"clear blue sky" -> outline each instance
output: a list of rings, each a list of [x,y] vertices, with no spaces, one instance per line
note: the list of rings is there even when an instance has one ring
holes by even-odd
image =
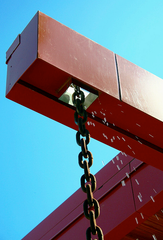
[[[163,78],[163,65],[162,61],[163,51],[163,0],[139,0],[135,1],[121,0],[117,1],[105,0],[85,0],[81,1],[51,0],[44,1],[40,0],[30,1],[7,0],[0,2],[0,111],[0,164],[1,162],[0,174],[0,240],[18,240],[22,238],[80,187],[79,179],[83,172],[79,167],[77,161],[78,152],[80,150],[75,141],[75,131],[34,112],[11,101],[5,98],[5,91],[7,68],[5,64],[5,53],[19,33],[23,30],[38,10],[44,13],[89,38],[159,77]],[[91,139],[89,146],[90,151],[92,151],[94,158],[94,165],[91,169],[91,172],[95,173],[103,167],[102,160],[105,164],[109,161],[119,152],[97,141]]]

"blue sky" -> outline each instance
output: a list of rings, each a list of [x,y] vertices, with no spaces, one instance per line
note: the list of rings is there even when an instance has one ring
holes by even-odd
[[[5,64],[5,53],[19,33],[20,34],[38,10],[44,13],[121,56],[163,79],[162,55],[163,57],[163,0],[145,1],[140,0],[134,1],[122,0],[116,1],[104,0],[62,1],[50,0],[44,1],[40,0],[30,1],[7,0],[0,2],[0,24],[1,28],[0,35],[0,132],[0,159],[1,163],[0,174],[0,240],[18,240],[22,238],[80,187],[80,176],[84,173],[79,167],[77,161],[77,157],[80,150],[75,141],[75,131],[64,126],[5,98],[5,94],[7,67]],[[92,139],[89,145],[89,150],[93,152],[94,164],[90,172],[95,173],[103,167],[103,161],[106,165],[118,152],[118,151]]]

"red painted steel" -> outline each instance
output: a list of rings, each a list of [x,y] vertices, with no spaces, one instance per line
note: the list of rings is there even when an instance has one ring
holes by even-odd
[[[162,92],[163,86],[163,80],[154,75],[139,67],[119,56],[117,56],[118,67],[119,75],[121,90],[122,101],[136,108],[145,113],[143,117],[138,117],[136,113],[132,116],[129,113],[128,116],[130,119],[130,123],[126,127],[135,135],[157,146],[162,148],[162,139],[159,131],[157,125],[156,127],[157,122],[154,123],[153,118],[160,120],[160,123],[158,120],[159,128],[162,129],[163,113],[162,108],[163,96]],[[149,115],[154,118],[148,117]]]
[[[84,83],[89,84],[89,86],[104,92],[118,99],[119,97],[118,88],[118,84],[116,78],[116,71],[114,53],[85,37],[52,19],[41,13],[40,12],[39,16],[38,41],[38,58],[48,63],[57,68],[59,72],[57,77],[53,66],[53,78],[51,78],[51,82],[46,85],[47,89],[43,86],[44,90],[54,95],[54,89],[58,89],[68,79],[61,75],[65,72],[70,76],[72,76],[80,80]],[[45,79],[40,73],[40,77],[41,77],[44,84]],[[40,89],[40,83],[38,86],[38,81],[35,82]],[[31,79],[31,83],[33,84],[34,79]],[[27,82],[30,79],[27,77]]]
[[[163,199],[163,173],[162,171],[145,164],[145,165],[132,174],[131,178],[134,196],[135,202],[136,210],[144,215],[148,216],[148,217],[153,215],[156,211],[155,210],[156,203],[159,210],[163,207],[162,197]],[[133,163],[130,163],[131,167],[132,167]],[[157,204],[156,202],[155,198],[157,199]],[[159,199],[158,197],[159,194]]]
[[[163,133],[162,120],[163,122],[163,114],[161,106],[163,96],[160,92],[162,88],[162,80],[115,54],[107,49],[88,39],[40,12],[38,12],[20,35],[12,46],[7,53],[6,58],[8,66],[7,77],[6,97],[29,108],[72,128],[77,129],[73,119],[74,107],[62,102],[58,99],[70,84],[72,82],[78,83],[78,85],[98,94],[97,100],[87,109],[89,118],[87,124],[92,137],[104,143],[122,151],[147,163],[162,170],[163,170],[163,145],[161,137]],[[69,118],[64,118],[67,114]]]
[[[163,83],[162,79],[161,79],[156,76],[137,66],[123,58],[117,55],[118,69],[121,88],[121,93],[122,101],[125,102],[130,105],[161,121],[163,120],[163,111],[160,111],[162,107],[163,97],[162,91],[163,87]],[[145,125],[142,126],[138,121],[139,126],[138,131],[140,132]],[[153,137],[149,135],[148,137],[154,138],[154,134]],[[152,132],[148,133],[152,135]],[[153,125],[152,128],[154,127]]]
[[[15,51],[13,51],[8,62],[7,69],[7,77],[6,94],[8,94],[20,78],[24,72],[28,69],[35,60],[37,57],[37,30],[38,22],[37,15],[34,16],[34,17],[24,30],[19,36],[20,40],[20,43],[18,47],[17,47]],[[8,54],[6,54],[6,60],[8,60]]]
[[[96,175],[98,187],[93,196],[100,202],[101,215],[97,220],[97,224],[103,229],[105,240],[110,239],[120,240],[122,238],[144,221],[163,207],[162,203],[163,201],[163,172],[138,160],[124,154],[120,153],[100,171]],[[79,189],[58,208],[26,236],[22,240],[38,239],[43,240],[56,239],[54,240],[75,239],[85,239],[85,232],[89,225],[89,221],[84,217],[83,212],[82,205],[86,195]],[[142,195],[142,202],[140,202],[137,196],[140,192]],[[150,197],[152,194],[153,200]]]
[[[21,40],[21,35],[19,34],[11,46],[6,53],[6,62],[7,64],[9,60],[12,55],[19,45]]]
[[[161,138],[163,131],[162,123],[163,117],[161,105],[162,101],[162,94],[159,93],[162,88],[162,80],[122,58],[105,48],[79,34],[40,12],[38,12],[24,30],[19,36],[20,42],[16,40],[6,55],[8,64],[7,77],[6,97],[29,108],[70,127],[76,129],[73,119],[74,107],[62,102],[58,99],[70,84],[71,82],[75,82],[80,86],[84,86],[86,89],[97,93],[99,97],[87,110],[89,116],[87,124],[92,137],[102,142],[140,159],[151,165],[163,170],[163,144]],[[64,118],[68,114],[70,118]]]
[[[77,129],[73,119],[74,107],[62,102],[58,99],[72,82],[88,90],[98,94],[98,98],[88,109],[88,128],[93,138],[120,150],[132,156],[120,154],[116,157],[96,175],[98,185],[94,197],[99,200],[101,208],[101,216],[97,220],[98,225],[102,227],[106,239],[120,239],[151,215],[158,211],[162,207],[163,193],[162,183],[163,179],[163,145],[162,141],[163,129],[162,125],[163,117],[162,105],[163,99],[162,91],[163,83],[161,79],[133,64],[103,47],[79,34],[40,12],[38,12],[21,34],[17,38],[6,53],[7,75],[6,97],[29,108],[72,128]],[[85,239],[85,232],[89,223],[83,215],[82,205],[86,195],[79,190],[65,202],[25,237],[24,240],[33,239]],[[140,159],[152,166],[143,163],[133,157]],[[65,118],[68,114],[69,118]]]

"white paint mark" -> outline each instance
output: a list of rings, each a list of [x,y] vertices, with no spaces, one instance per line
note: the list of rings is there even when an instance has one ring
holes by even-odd
[[[94,128],[95,126],[95,124],[93,123]]]
[[[114,159],[112,159],[113,164],[115,164]]]
[[[118,136],[117,137],[120,141],[120,137]]]
[[[129,129],[126,130],[129,132]]]
[[[128,147],[129,148],[131,149],[131,146],[129,144]]]
[[[139,195],[141,196],[142,199],[142,195],[139,191]]]
[[[127,141],[123,138],[122,136],[123,141]]]
[[[163,210],[160,211],[163,213]]]
[[[105,117],[104,120],[101,121],[108,126],[109,124],[106,119]]]
[[[129,174],[127,172],[126,174],[127,178],[130,178]]]
[[[138,198],[141,203],[142,201],[142,197],[140,193],[139,192]]]
[[[150,134],[148,135],[153,138],[154,138],[154,136]]]
[[[115,126],[114,122],[113,125],[114,126]]]
[[[113,142],[113,139],[111,139],[111,142]]]
[[[121,159],[120,161],[123,166],[123,161]]]
[[[107,134],[106,136],[103,132],[103,136],[107,139],[108,139]]]
[[[156,240],[157,240],[156,236],[154,235],[152,235],[153,239]]]
[[[137,123],[135,124],[140,127],[141,127],[141,125]]]
[[[133,167],[134,171],[136,171],[135,167]]]
[[[103,167],[105,165],[104,161],[102,160]]]
[[[136,136],[135,137],[136,139],[140,139]]]
[[[122,107],[121,103],[120,105],[119,103],[118,106]]]
[[[136,223],[138,224],[138,220],[139,219],[135,218]]]
[[[144,218],[143,213],[140,213],[140,214],[142,218],[143,220]]]
[[[119,160],[119,156],[116,156],[116,159]]]
[[[112,112],[109,113],[112,115]]]
[[[124,111],[121,111],[121,113],[124,113]]]
[[[118,166],[117,164],[117,169],[120,170],[119,164]]]
[[[122,186],[125,186],[126,185],[124,180],[121,181]]]
[[[151,196],[150,197],[153,202],[155,202],[154,198]]]
[[[104,114],[101,110],[100,112],[101,114],[105,116],[105,112]]]
[[[115,137],[113,135],[113,140],[115,140]]]
[[[137,184],[138,186],[139,184],[139,183],[137,179],[135,179],[135,180]]]
[[[138,141],[141,145],[143,143],[138,140]]]
[[[154,189],[152,190],[156,193],[158,192]]]
[[[135,156],[135,152],[133,151],[132,152]]]
[[[89,125],[93,125],[93,124],[90,120],[90,123],[88,120],[87,124]]]
[[[158,221],[159,219],[159,218],[155,213],[155,217],[157,218]]]
[[[121,152],[123,156],[124,154],[127,158],[127,154],[125,152]]]

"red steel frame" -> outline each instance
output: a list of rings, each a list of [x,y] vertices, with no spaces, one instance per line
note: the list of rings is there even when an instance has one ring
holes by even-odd
[[[101,216],[98,224],[104,226],[104,232],[106,237],[113,236],[115,240],[120,228],[123,235],[136,226],[135,217],[140,222],[150,215],[157,211],[158,207],[162,207],[161,203],[162,199],[162,191],[163,149],[162,137],[163,135],[163,113],[162,108],[163,96],[162,92],[163,86],[163,81],[159,78],[135,65],[94,42],[88,39],[40,12],[38,12],[21,34],[20,33],[9,49],[6,54],[6,62],[8,66],[7,74],[6,97],[29,108],[72,128],[77,129],[73,117],[75,108],[60,101],[59,98],[72,82],[94,93],[98,94],[98,98],[88,109],[88,124],[87,128],[90,132],[92,137],[104,143],[120,150],[133,157],[119,155],[126,163],[120,171],[116,171],[117,166],[110,163],[101,171],[97,175],[99,187],[95,194],[101,205]],[[87,224],[87,221],[83,217],[81,204],[84,199],[79,190],[58,209],[34,230],[30,234],[42,234],[42,239],[49,239],[48,236],[56,236],[55,240],[62,238],[62,231],[64,228],[64,234],[68,234],[68,239],[73,239],[74,225],[75,227],[75,232],[82,236],[82,229],[77,227],[81,224],[83,229]],[[143,186],[146,176],[150,182],[151,176],[156,177],[153,188]],[[125,172],[131,173],[131,178],[125,180],[126,186],[122,187],[120,183],[122,179],[126,177]],[[144,190],[143,201],[139,203],[138,194],[139,189]],[[135,185],[134,178],[144,179],[139,186]],[[149,194],[157,200],[157,204],[153,203],[152,199],[149,199]],[[54,219],[59,212],[61,218],[56,218],[58,222]],[[138,169],[135,173],[132,168],[135,165]],[[149,192],[156,188],[157,194]],[[67,206],[71,206],[72,212],[66,209]],[[140,163],[136,158],[141,160],[147,164]],[[103,171],[106,175],[103,180]],[[73,210],[74,202],[75,201],[76,206]],[[28,239],[36,239],[38,238],[32,237]],[[140,213],[145,217],[142,219]]]
[[[104,233],[105,240],[109,239],[120,240],[127,234],[152,215],[162,208],[163,204],[163,172],[132,157],[120,153],[102,169],[96,174],[97,182],[97,189],[94,194],[94,197],[99,201],[101,212],[100,216],[97,220],[97,224],[101,227]],[[86,238],[85,234],[87,227],[88,229],[89,221],[84,217],[83,210],[83,202],[86,197],[80,188],[79,190],[68,199],[25,237],[22,240],[29,240],[33,239],[38,240],[44,240],[51,239],[60,240],[69,239],[73,240],[80,239],[82,240]]]
[[[163,86],[163,81],[159,78],[124,59],[103,47],[90,40],[43,14],[38,12],[25,29],[18,37],[7,52],[6,57],[6,61],[8,65],[7,78],[6,97],[19,103],[72,128],[77,129],[73,119],[74,112],[74,108],[59,101],[58,99],[74,78],[79,86],[83,86],[90,91],[98,93],[99,97],[88,109],[89,118],[87,122],[94,123],[95,129],[91,123],[88,127],[92,137],[104,143],[142,160],[148,164],[163,170],[163,145],[162,141],[163,131],[162,123],[163,119],[163,113],[162,108],[163,96],[162,92]],[[71,117],[65,118],[66,114]]]

